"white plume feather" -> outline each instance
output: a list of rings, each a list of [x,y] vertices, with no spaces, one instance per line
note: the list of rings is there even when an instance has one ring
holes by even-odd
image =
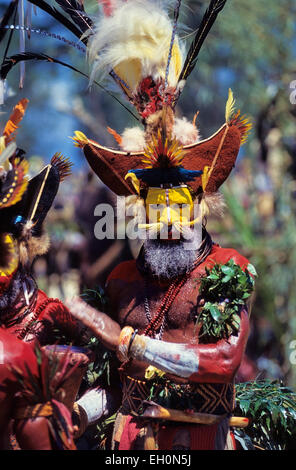
[[[145,134],[144,130],[138,127],[135,127],[131,128],[126,128],[122,134],[121,136],[122,138],[121,145],[120,143],[121,148],[127,152],[132,152],[143,151],[146,145],[145,138]]]
[[[129,0],[125,2],[120,1],[111,16],[100,18],[95,26],[95,34],[89,39],[89,60],[93,64],[91,75],[93,81],[98,74],[109,73],[112,69],[127,84],[131,92],[134,94],[142,78],[151,76],[155,79],[164,78],[168,59],[169,48],[172,34],[172,23],[165,9],[157,0]],[[175,87],[182,67],[183,57],[180,42],[176,36],[172,53],[168,78],[169,86]]]

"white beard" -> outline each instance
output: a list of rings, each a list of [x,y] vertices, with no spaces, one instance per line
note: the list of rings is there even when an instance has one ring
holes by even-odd
[[[202,232],[200,226],[200,230],[192,230],[193,236],[191,240],[180,240],[176,241],[162,240],[153,240],[147,239],[144,243],[144,257],[146,266],[148,267],[152,275],[164,279],[171,279],[186,273],[191,270],[197,257],[198,250],[202,241]]]

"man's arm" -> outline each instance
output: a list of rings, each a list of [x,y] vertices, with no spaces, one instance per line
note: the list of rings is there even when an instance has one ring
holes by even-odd
[[[248,337],[249,327],[249,317],[246,309],[241,310],[241,321],[238,336],[231,336],[227,341],[226,339],[220,340],[216,343],[206,344],[185,344],[166,342],[157,340],[141,335],[135,335],[131,327],[126,327],[121,331],[118,349],[118,357],[123,361],[132,358],[148,363],[166,372],[186,379],[192,382],[200,382],[227,383],[233,380],[235,374],[238,369],[242,359]]]
[[[90,306],[78,297],[73,298],[75,299],[65,301],[65,304],[71,313],[76,319],[81,321],[86,326],[87,326],[102,343],[106,347],[111,350],[116,350],[121,329],[120,325],[112,319],[106,314],[97,310]]]
[[[97,311],[79,299],[66,303],[72,314],[89,327],[105,346],[112,350],[117,350],[119,359],[123,361],[133,358],[150,364],[168,373],[196,382],[214,382],[226,383],[232,380],[242,360],[249,332],[249,320],[247,308],[241,310],[241,322],[238,336],[232,336],[227,340],[220,340],[216,343],[206,344],[184,344],[160,341],[141,335],[136,335],[132,327],[126,327],[121,330],[120,325],[105,314]]]

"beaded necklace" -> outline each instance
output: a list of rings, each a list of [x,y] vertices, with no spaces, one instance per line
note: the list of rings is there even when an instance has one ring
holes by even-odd
[[[170,285],[153,319],[149,307],[148,297],[146,294],[144,301],[144,307],[146,316],[149,323],[143,334],[153,338],[161,339],[165,328],[166,316],[174,300],[190,276],[193,270],[203,262],[204,262],[212,250],[213,243],[209,234],[204,229],[204,238],[198,253],[197,258],[190,270],[173,281]],[[125,372],[127,366],[131,364],[133,358],[131,358],[122,364],[118,369],[121,374]],[[147,280],[145,277],[145,281],[147,284]]]
[[[144,335],[154,338],[161,339],[165,328],[166,316],[172,304],[182,288],[190,276],[192,271],[204,261],[211,252],[213,244],[210,235],[206,232],[203,242],[199,250],[199,253],[197,258],[190,270],[173,281],[170,285],[153,319],[150,312],[147,291],[147,280],[145,277],[145,292],[144,307],[146,316],[149,323],[144,332]]]

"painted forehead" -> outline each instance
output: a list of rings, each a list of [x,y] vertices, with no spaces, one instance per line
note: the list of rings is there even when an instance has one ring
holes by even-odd
[[[160,188],[149,188],[147,195],[145,200],[146,204],[187,204],[192,205],[193,203],[191,194],[189,190],[186,186],[179,186],[181,187],[166,188],[168,189]]]

